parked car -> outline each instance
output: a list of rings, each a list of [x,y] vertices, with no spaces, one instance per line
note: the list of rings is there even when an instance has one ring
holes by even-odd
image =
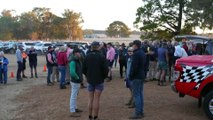
[[[21,46],[22,46],[24,51],[28,52],[32,46],[35,46],[35,42],[20,42],[16,45]]]
[[[208,49],[209,49],[212,47],[208,46],[208,48],[207,47],[208,44],[211,44],[208,42],[212,42],[213,40],[213,38],[210,38],[205,36],[191,35],[178,35],[174,37],[175,40],[180,41],[184,39],[187,41],[189,41],[195,44],[196,44],[196,46],[200,49],[197,49],[197,53],[201,55],[206,54],[210,54],[206,52],[209,52],[207,51],[206,51],[206,47]]]
[[[172,86],[173,91],[179,93],[179,97],[183,97],[186,95],[188,95],[198,99],[198,104],[200,108],[203,102],[203,108],[207,116],[211,119],[213,119],[213,56],[211,55],[194,55],[192,56],[184,57],[177,60],[174,67],[173,81]],[[203,49],[207,52],[206,53],[212,54],[213,40],[209,39],[208,40],[205,44],[206,48]]]
[[[49,46],[53,46],[54,45],[50,42],[42,42],[35,44],[34,48],[37,50],[38,54],[43,54],[47,53],[48,49]]]
[[[14,54],[16,50],[17,47],[16,42],[1,42],[0,45],[0,51],[3,51],[5,53]]]

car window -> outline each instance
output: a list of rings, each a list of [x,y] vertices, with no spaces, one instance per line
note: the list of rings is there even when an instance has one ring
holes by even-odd
[[[44,46],[52,46],[52,44],[50,43],[45,43]]]
[[[34,46],[36,44],[34,43],[24,43],[28,46]]]

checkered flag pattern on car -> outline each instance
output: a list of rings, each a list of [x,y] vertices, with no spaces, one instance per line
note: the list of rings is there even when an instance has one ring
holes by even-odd
[[[197,86],[196,84],[195,89],[198,89],[199,88],[202,81],[211,74],[213,74],[213,65],[209,66],[201,66],[197,67],[189,66],[183,66],[183,72],[181,76],[180,82],[183,82],[188,83],[193,82],[197,83]]]

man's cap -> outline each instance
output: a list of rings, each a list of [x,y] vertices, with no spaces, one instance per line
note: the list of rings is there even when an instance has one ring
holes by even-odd
[[[92,46],[100,46],[100,43],[96,41],[93,41],[91,45]]]
[[[140,40],[134,40],[132,44],[140,47],[142,43],[141,42]]]

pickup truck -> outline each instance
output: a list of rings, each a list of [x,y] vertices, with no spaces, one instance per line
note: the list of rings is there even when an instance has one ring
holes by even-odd
[[[173,78],[172,88],[175,92],[179,93],[179,97],[183,97],[186,95],[188,95],[198,99],[198,106],[201,107],[203,102],[203,107],[206,114],[211,120],[213,120],[213,56],[211,55],[192,55],[194,56],[185,57],[178,59],[175,64]]]

